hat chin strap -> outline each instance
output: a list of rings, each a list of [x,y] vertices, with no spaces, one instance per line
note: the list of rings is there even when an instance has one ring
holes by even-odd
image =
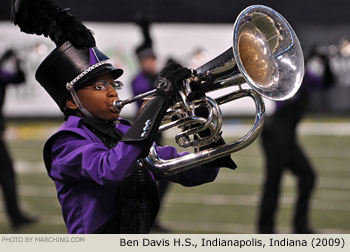
[[[86,116],[92,118],[94,117],[89,111],[84,108],[80,101],[74,88],[72,88],[68,90],[70,91],[70,92],[74,101],[78,107],[81,112]]]

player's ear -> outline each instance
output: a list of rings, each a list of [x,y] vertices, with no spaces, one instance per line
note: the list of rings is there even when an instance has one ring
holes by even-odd
[[[66,101],[66,107],[72,110],[74,110],[78,109],[78,107],[74,101],[72,97],[69,97]]]

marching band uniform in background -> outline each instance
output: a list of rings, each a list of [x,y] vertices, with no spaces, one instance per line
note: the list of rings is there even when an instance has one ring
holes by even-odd
[[[7,215],[9,216],[12,228],[17,229],[24,225],[34,223],[36,219],[26,216],[20,209],[17,196],[15,172],[13,168],[12,159],[4,141],[5,121],[2,110],[4,104],[6,89],[7,85],[11,84],[18,85],[25,83],[25,75],[20,66],[20,62],[14,51],[8,49],[0,59],[0,183],[4,197]]]
[[[137,47],[135,51],[139,64],[140,70],[137,74],[133,79],[131,83],[134,96],[141,94],[156,88],[155,83],[158,76],[157,65],[157,60],[156,55],[153,49],[153,43],[151,38],[149,29],[150,23],[146,20],[142,19],[137,23],[142,31],[143,36],[143,40],[141,44]],[[142,104],[142,99],[136,102],[139,109],[140,109]]]
[[[300,89],[293,98],[280,102],[276,102],[276,110],[272,116],[265,121],[261,136],[263,149],[265,154],[265,163],[266,174],[259,211],[258,222],[258,233],[275,233],[275,219],[280,189],[280,184],[283,173],[288,168],[297,179],[297,197],[295,205],[292,227],[293,227],[293,233],[311,233],[315,232],[311,229],[308,215],[311,196],[316,182],[316,174],[314,169],[308,158],[305,154],[297,139],[297,127],[307,109],[310,93],[314,88],[327,88],[333,83],[332,72],[331,74],[329,63],[327,58],[313,51],[307,62],[311,63],[311,60],[321,60],[324,67],[324,73],[320,75],[315,74],[308,66],[302,85]]]
[[[22,31],[49,36],[57,46],[42,63],[37,70],[36,78],[54,100],[66,117],[66,121],[57,132],[46,143],[44,149],[44,159],[49,176],[54,180],[68,233],[148,233],[158,210],[158,195],[154,181],[159,178],[142,164],[141,159],[149,154],[149,150],[155,139],[163,115],[174,100],[180,83],[191,74],[190,70],[175,64],[168,65],[160,74],[157,84],[157,92],[135,120],[132,126],[119,117],[119,112],[112,107],[112,101],[118,99],[118,94],[114,88],[118,86],[115,80],[122,75],[122,70],[114,67],[106,56],[96,48],[95,41],[90,31],[65,10],[46,0],[35,1],[30,0],[18,2],[14,9],[14,23],[19,25]],[[214,160],[209,164],[188,170],[169,177],[171,181],[187,186],[194,186],[213,181],[219,172]],[[167,159],[187,154],[177,152],[174,147],[158,147],[160,157]],[[39,23],[45,27],[38,27]]]

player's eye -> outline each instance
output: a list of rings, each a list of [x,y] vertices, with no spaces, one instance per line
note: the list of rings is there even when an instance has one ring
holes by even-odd
[[[102,91],[107,89],[106,85],[102,84],[96,84],[95,87],[96,90],[101,91]]]

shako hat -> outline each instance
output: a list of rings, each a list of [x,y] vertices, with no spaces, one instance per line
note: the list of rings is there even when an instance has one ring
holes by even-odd
[[[115,68],[112,64],[110,59],[105,55],[96,47],[78,49],[72,45],[68,40],[62,45],[54,49],[39,66],[35,76],[38,81],[50,95],[62,110],[66,100],[70,96],[69,87],[74,87],[76,90],[88,85],[89,81],[106,73],[111,73],[114,79],[116,79],[122,75],[123,71],[122,69]]]
[[[88,81],[106,73],[110,72],[115,79],[122,75],[123,70],[115,68],[112,64],[109,58],[96,48],[96,44],[92,32],[66,10],[58,6],[50,0],[23,0],[21,1],[12,1],[11,18],[14,23],[20,27],[21,31],[31,34],[42,35],[49,38],[55,43],[56,47],[45,59],[40,65],[36,73],[36,78],[39,82],[63,111],[65,102],[71,92],[75,101],[80,103],[76,95],[75,90],[88,84]]]
[[[149,57],[153,57],[155,58],[156,56],[153,49],[153,42],[150,33],[150,21],[143,17],[138,19],[136,23],[140,28],[142,32],[143,38],[143,39],[142,43],[137,47],[136,46],[135,52],[139,60],[141,60]]]

